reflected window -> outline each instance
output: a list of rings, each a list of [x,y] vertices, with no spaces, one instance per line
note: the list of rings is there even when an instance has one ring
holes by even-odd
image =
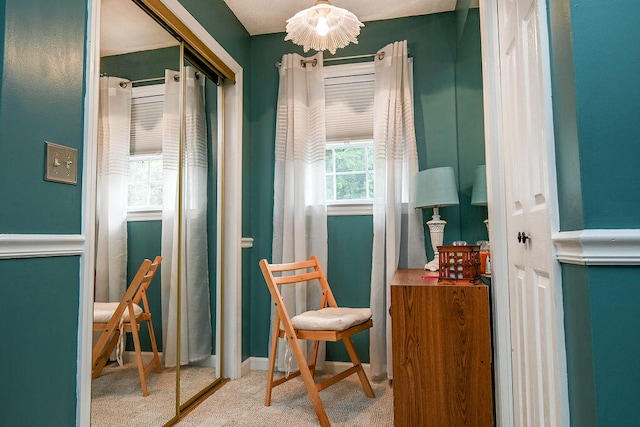
[[[162,209],[162,184],[163,180],[162,159],[162,128],[164,96],[164,84],[138,87],[133,87],[131,111],[131,132],[130,137],[131,145],[129,163],[128,211],[150,211]]]

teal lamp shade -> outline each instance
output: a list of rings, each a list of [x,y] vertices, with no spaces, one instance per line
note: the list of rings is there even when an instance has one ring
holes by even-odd
[[[457,189],[454,171],[452,167],[440,167],[421,171],[416,174],[415,181],[415,202],[414,206],[417,208],[450,206],[459,204],[458,194]]]
[[[479,165],[476,169],[475,176],[472,193],[471,203],[472,205],[487,206],[488,204],[487,197],[486,174],[486,165]]]

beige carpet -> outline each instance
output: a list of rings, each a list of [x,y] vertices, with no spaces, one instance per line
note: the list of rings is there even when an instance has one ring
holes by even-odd
[[[118,427],[122,426],[139,427],[155,427],[162,426],[175,415],[175,389],[176,385],[175,374],[175,368],[165,368],[161,374],[156,373],[154,369],[147,377],[148,397],[143,397],[141,391],[137,368],[134,363],[126,363],[121,367],[113,363],[106,366],[99,377],[92,381],[91,422],[91,427]],[[180,371],[181,375],[181,400],[185,401],[211,383],[215,374],[215,369],[192,366],[183,366]]]
[[[275,388],[273,392],[271,407],[264,407],[265,388],[267,375],[266,371],[253,371],[238,380],[228,382],[183,418],[177,425],[182,427],[195,426],[249,426],[253,427],[284,426],[306,427],[319,425],[311,402],[301,379],[297,378]],[[371,383],[376,397],[373,399],[366,397],[356,376],[350,377],[320,392],[321,397],[332,426],[344,426],[381,427],[393,425],[393,394],[388,382]]]

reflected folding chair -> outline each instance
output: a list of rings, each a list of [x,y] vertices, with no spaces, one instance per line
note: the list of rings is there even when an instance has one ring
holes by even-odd
[[[94,314],[93,331],[101,333],[93,348],[92,367],[92,379],[97,378],[108,361],[114,350],[121,355],[124,349],[125,333],[132,333],[135,352],[136,363],[140,379],[143,397],[148,395],[146,378],[154,365],[158,373],[162,372],[147,295],[147,290],[154,277],[163,258],[157,255],[153,262],[147,259],[143,261],[120,302],[106,303],[94,302]],[[146,322],[153,352],[153,356],[150,362],[145,366],[143,361],[139,335],[140,326],[141,322]],[[144,308],[140,307],[140,300]]]
[[[366,397],[375,397],[351,338],[355,334],[366,330],[372,327],[371,310],[367,308],[354,308],[338,307],[317,257],[313,255],[310,260],[283,264],[269,264],[264,258],[259,263],[276,308],[265,402],[265,406],[270,406],[273,388],[301,375],[321,426],[331,426],[319,394],[320,391],[357,372]],[[314,377],[320,340],[334,342],[343,340],[353,366],[319,383],[315,382]],[[309,311],[290,317],[279,290],[280,285],[290,285],[312,281],[306,285],[318,283],[323,291],[319,310]],[[286,338],[299,369],[289,374],[274,379],[275,362],[279,338]],[[300,345],[300,340],[314,341],[314,345],[311,360],[308,362]]]

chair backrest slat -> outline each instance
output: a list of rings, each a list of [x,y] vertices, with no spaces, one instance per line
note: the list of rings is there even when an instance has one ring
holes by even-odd
[[[146,300],[145,294],[155,275],[162,261],[162,256],[156,256],[150,266],[147,272],[144,276],[138,289],[133,298],[133,304],[139,304],[142,298],[145,306],[145,311],[149,311],[148,303]]]
[[[289,263],[273,264],[269,264],[270,271],[274,272],[278,272],[300,270],[307,270],[315,267],[316,263],[311,259],[307,260]]]
[[[275,303],[282,306],[284,317],[288,317],[277,285],[283,285],[299,283],[317,279],[322,291],[321,306],[313,309],[323,308],[327,305],[337,308],[337,304],[319,262],[318,258],[314,255],[308,260],[298,262],[283,264],[270,264],[264,259],[259,262],[274,302]],[[288,271],[304,270],[314,269],[312,271],[289,275],[275,277],[273,273],[290,272]]]
[[[275,284],[280,285],[292,284],[309,281],[310,280],[319,279],[321,276],[320,272],[316,271],[305,273],[276,277],[274,277],[273,280]]]

